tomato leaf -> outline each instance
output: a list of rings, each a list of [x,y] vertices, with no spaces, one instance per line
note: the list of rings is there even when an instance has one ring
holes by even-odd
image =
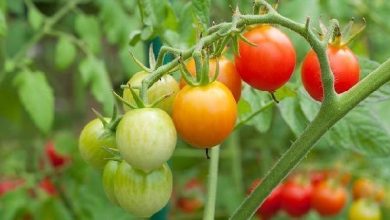
[[[75,22],[75,29],[76,31],[92,50],[94,53],[98,53],[101,49],[101,44],[100,40],[101,32],[99,23],[95,17],[81,14],[76,17]]]
[[[104,106],[104,110],[107,114],[112,111],[112,107],[114,103],[114,99],[112,93],[111,81],[110,81],[104,62],[96,58],[91,56],[82,61],[79,66],[79,69],[83,83],[86,86],[90,84],[93,96]]]
[[[254,126],[259,132],[265,132],[269,129],[271,125],[273,112],[272,113],[272,108],[267,109],[261,112],[252,118],[250,118],[255,112],[259,110],[272,100],[268,94],[254,89],[247,85],[245,85],[242,94],[242,96],[238,104],[239,116],[239,123],[245,121],[246,124]]]
[[[202,26],[202,32],[206,30],[209,25],[210,4],[211,4],[210,0],[193,0],[192,3],[193,8],[193,12],[198,21]]]
[[[7,25],[6,21],[5,16],[2,10],[0,10],[0,37],[3,36],[5,36],[7,29]]]
[[[288,125],[293,133],[297,136],[302,133],[305,128],[309,122],[309,121],[306,117],[299,104],[299,100],[296,98],[287,98],[278,104],[279,109],[282,117],[284,120]]]
[[[34,6],[29,8],[28,19],[28,20],[30,24],[33,28],[35,30],[39,29],[43,23],[44,18],[42,14]]]
[[[19,73],[15,79],[14,82],[17,87],[19,96],[22,103],[24,107],[29,114],[35,124],[42,132],[47,133],[50,131],[53,122],[54,116],[54,94],[52,89],[48,83],[45,76],[42,72],[31,72],[27,69],[26,71]]]
[[[60,69],[65,69],[70,66],[73,62],[76,56],[76,52],[77,52],[75,47],[69,40],[64,37],[61,37],[56,45],[55,52],[55,58],[54,56],[56,66]]]
[[[376,62],[364,57],[360,57],[359,55],[358,60],[361,70],[361,78],[363,78],[365,77],[371,72],[380,66],[380,63]]]

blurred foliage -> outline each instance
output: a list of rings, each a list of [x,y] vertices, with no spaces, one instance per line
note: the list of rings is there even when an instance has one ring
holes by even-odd
[[[0,0],[0,179],[21,178],[26,180],[26,185],[0,198],[0,219],[23,219],[26,214],[39,219],[130,219],[129,214],[110,204],[104,195],[100,180],[100,174],[92,170],[81,161],[77,147],[77,138],[82,126],[95,117],[90,109],[94,108],[109,115],[114,101],[111,90],[119,91],[122,84],[139,69],[129,56],[129,49],[139,59],[146,62],[146,47],[158,36],[162,43],[179,48],[190,48],[196,41],[198,35],[210,24],[231,20],[232,10],[238,5],[242,13],[251,13],[251,1],[225,0],[204,1],[164,0],[143,1],[139,0],[94,0],[78,1],[76,6],[71,5],[74,0]],[[312,101],[303,90],[299,80],[300,63],[309,49],[308,45],[300,36],[284,29],[294,43],[297,53],[297,67],[291,82],[276,93],[281,102],[266,109],[246,122],[247,118],[271,101],[269,94],[253,90],[246,85],[243,89],[243,98],[239,101],[240,120],[244,125],[228,139],[222,148],[218,186],[217,219],[227,219],[244,197],[246,190],[254,179],[264,174],[302,131],[318,110],[318,104]],[[321,141],[299,169],[309,169],[334,167],[350,172],[354,177],[365,176],[374,179],[389,189],[390,173],[389,163],[390,147],[389,86],[385,86],[340,121]],[[390,1],[380,0],[281,0],[279,6],[279,12],[292,19],[303,23],[308,15],[317,28],[320,19],[325,23],[331,18],[337,18],[343,26],[354,16],[357,30],[366,19],[367,28],[350,46],[359,57],[363,77],[373,70],[390,56],[389,34],[390,30]],[[203,152],[192,149],[180,141],[171,163],[175,180],[175,194],[179,194],[186,181],[195,177],[206,182],[208,162]],[[28,194],[46,174],[38,167],[47,140],[53,140],[58,151],[71,155],[72,164],[52,176],[65,195],[50,196],[42,192],[34,196]],[[177,209],[173,196],[169,219],[201,219],[201,210],[193,214],[186,214]],[[390,218],[390,194],[383,206],[383,219]],[[321,219],[313,211],[306,219]],[[346,219],[345,213],[333,219]],[[279,219],[289,219],[282,213]]]

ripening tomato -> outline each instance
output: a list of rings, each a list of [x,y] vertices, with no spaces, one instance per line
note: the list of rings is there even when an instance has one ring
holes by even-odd
[[[102,170],[107,162],[107,159],[113,157],[109,152],[104,149],[104,147],[109,148],[117,148],[115,136],[115,133],[109,130],[104,128],[103,124],[100,119],[94,119],[85,126],[81,132],[79,139],[79,150],[82,158],[84,159],[86,163],[97,169]],[[111,119],[106,118],[107,122]]]
[[[348,214],[349,220],[381,220],[382,216],[381,211],[379,207],[376,203],[369,201],[365,199],[361,199],[357,200],[352,203]]]
[[[4,180],[0,182],[0,196],[1,196],[6,193],[10,191],[12,191],[21,186],[26,182],[22,179],[7,179],[9,180]]]
[[[205,194],[205,190],[203,185],[199,180],[194,178],[189,181],[185,184],[183,189],[181,192],[177,201],[177,206],[184,212],[189,213],[193,213],[200,209],[204,206]]]
[[[281,200],[281,206],[283,210],[287,212],[290,216],[295,217],[300,217],[306,214],[310,211],[311,205],[311,200],[312,188],[310,184],[301,184],[297,182],[293,181],[288,181],[282,185]]]
[[[232,93],[237,103],[239,100],[241,95],[242,83],[241,78],[238,74],[235,67],[234,63],[225,57],[223,56],[218,59],[219,67],[219,73],[217,79],[217,80],[225,85]],[[215,58],[209,60],[209,75],[211,78],[214,76],[216,69],[217,60]],[[194,76],[195,76],[196,72],[195,63],[194,59],[192,59],[187,63],[187,67],[190,73]],[[183,88],[186,84],[183,78],[180,82],[180,88]]]
[[[115,196],[114,189],[114,180],[117,170],[119,166],[119,162],[117,161],[111,160],[107,162],[104,168],[102,177],[103,181],[103,187],[107,197],[112,203],[118,205],[118,202]]]
[[[147,218],[149,217],[164,207],[169,201],[172,191],[172,174],[170,169],[166,163],[148,173],[146,173],[141,170],[132,167],[124,161],[122,161],[119,166],[114,179],[114,191],[116,199],[121,207],[128,212],[140,218]]]
[[[341,47],[329,45],[327,49],[327,53],[329,60],[331,69],[333,73],[334,77],[334,88],[337,93],[342,93],[348,90],[357,83],[358,83],[360,75],[360,69],[359,64],[357,59],[351,50],[346,46]],[[301,72],[302,81],[304,86],[306,90],[312,98],[318,101],[322,101],[323,97],[323,90],[321,76],[321,71],[319,62],[316,53],[311,49],[306,56],[303,62]]]
[[[167,74],[162,77],[149,88],[147,93],[148,99],[148,104],[152,104],[159,99],[164,96],[169,96],[156,105],[157,108],[161,108],[169,114],[171,113],[172,109],[172,104],[174,99],[176,95],[179,90],[179,86],[177,82],[171,75]],[[150,74],[146,72],[138,72],[131,77],[127,84],[129,84],[133,87],[141,87],[142,83],[142,80],[146,78]],[[125,88],[123,91],[123,99],[130,103],[135,105],[134,99],[129,89]],[[130,108],[128,106],[124,105],[124,109],[129,112]],[[138,90],[135,90],[137,94],[138,94]]]
[[[311,204],[314,209],[322,216],[332,216],[340,213],[345,205],[347,201],[347,197],[348,197],[346,189],[342,186],[334,184],[328,181],[323,181],[315,186],[312,191]]]
[[[57,195],[58,191],[57,193],[57,189],[56,187],[52,181],[49,177],[46,177],[40,181],[39,184],[39,188],[46,192],[47,194],[52,195]]]
[[[294,47],[288,37],[282,32],[276,28],[269,25],[260,25],[245,33],[244,36],[252,43],[257,45],[255,46],[250,45],[243,41],[239,41],[239,53],[235,58],[235,62],[237,71],[243,80],[251,86],[259,90],[273,92],[285,84],[290,78],[294,70],[296,55]]]
[[[263,203],[257,211],[256,213],[259,218],[263,220],[269,219],[276,214],[281,208],[281,197],[282,187],[279,185],[277,185],[270,194],[264,201]],[[250,194],[254,189],[256,187],[261,183],[261,180],[257,179],[252,183],[252,184],[249,190]]]
[[[360,178],[354,182],[352,190],[354,200],[356,200],[362,198],[369,198],[374,199],[379,202],[383,201],[384,197],[384,189],[380,186],[371,181],[371,180],[363,178]]]
[[[171,157],[175,148],[177,139],[177,135],[173,121],[167,113],[158,108],[141,108],[128,111],[123,117],[117,127],[116,132],[116,138],[119,150],[124,160],[131,165],[146,172],[148,172],[159,167]]]
[[[52,141],[48,141],[45,146],[45,151],[46,155],[49,160],[50,164],[54,167],[57,168],[61,167],[69,162],[70,162],[70,157],[59,153],[55,148],[55,146],[53,142]]]
[[[237,106],[234,98],[232,94],[226,86],[216,80],[215,82],[202,86],[192,87],[188,85],[183,88],[177,95],[174,101],[172,117],[179,135],[187,142],[195,147],[202,148],[209,148],[221,143],[232,131],[236,121],[237,113]]]

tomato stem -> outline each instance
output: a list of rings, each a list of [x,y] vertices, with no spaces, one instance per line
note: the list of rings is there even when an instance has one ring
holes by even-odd
[[[218,174],[219,154],[220,150],[220,146],[219,145],[212,148],[211,149],[211,160],[209,166],[208,188],[205,210],[203,218],[203,220],[214,220],[215,218],[215,206],[217,190]]]

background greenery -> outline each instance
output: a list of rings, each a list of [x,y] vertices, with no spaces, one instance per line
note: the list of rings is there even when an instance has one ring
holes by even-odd
[[[38,219],[105,219],[127,219],[132,218],[120,209],[110,204],[104,195],[100,181],[100,174],[88,167],[80,158],[77,147],[77,139],[82,126],[95,117],[92,112],[91,107],[110,115],[114,100],[111,90],[120,91],[120,85],[139,70],[128,54],[130,49],[138,59],[146,61],[146,52],[151,40],[158,49],[157,36],[163,44],[181,48],[188,48],[194,44],[203,25],[231,20],[232,11],[238,3],[241,13],[251,13],[251,1],[216,0],[211,2],[209,18],[199,1],[167,0],[138,1],[134,0],[89,0],[84,1],[30,0],[0,0],[0,180],[19,177],[26,180],[26,186],[0,197],[0,219],[21,219],[24,213],[29,213]],[[314,116],[319,106],[311,100],[303,90],[299,80],[300,64],[309,47],[303,39],[288,30],[284,30],[291,38],[298,54],[296,72],[289,84],[278,91],[277,95],[281,102],[249,121],[232,135],[221,148],[220,172],[218,185],[217,216],[225,220],[242,200],[249,185],[257,177],[261,177]],[[390,174],[390,143],[389,86],[384,86],[345,118],[325,136],[299,169],[308,169],[336,167],[350,172],[354,178],[361,176],[372,178],[389,188]],[[356,30],[363,25],[364,17],[368,27],[350,46],[359,57],[363,77],[390,56],[389,36],[390,32],[390,2],[383,0],[281,0],[279,7],[281,14],[303,23],[308,15],[317,26],[320,19],[325,23],[331,18],[338,18],[343,26],[354,16]],[[53,140],[58,151],[72,156],[72,163],[53,177],[64,192],[64,196],[49,196],[43,193],[33,198],[25,192],[34,187],[45,174],[39,167],[39,161],[43,154],[44,145],[49,140]],[[181,193],[184,182],[194,177],[206,181],[208,164],[203,151],[195,150],[180,142],[171,163],[173,169],[176,195]],[[242,99],[239,104],[239,120],[243,121],[271,100],[268,94],[255,91],[245,85]],[[199,219],[202,213],[186,214],[176,208],[174,197],[170,206],[169,219]],[[386,201],[381,207],[385,218],[390,210],[390,195],[386,195]],[[320,219],[313,211],[306,219]],[[345,213],[334,219],[345,219]],[[281,213],[280,218],[288,218]]]

